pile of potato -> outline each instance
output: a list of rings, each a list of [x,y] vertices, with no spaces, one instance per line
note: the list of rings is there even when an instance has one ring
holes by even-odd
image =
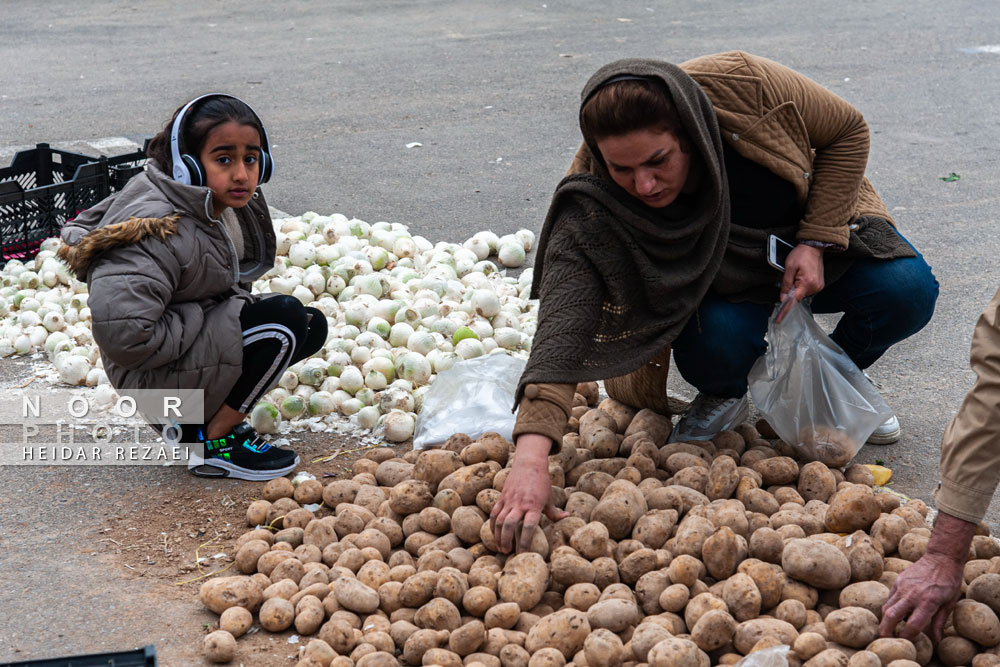
[[[219,630],[204,637],[205,656],[221,663],[233,658],[237,638],[257,619],[262,629],[313,637],[302,649],[298,667],[378,667],[403,664],[484,667],[533,667],[637,665],[692,667],[738,663],[746,655],[780,644],[789,645],[788,664],[810,667],[911,667],[929,664],[935,652],[930,640],[879,639],[877,631],[882,606],[897,574],[922,556],[930,534],[925,503],[873,491],[871,473],[862,465],[833,470],[820,462],[797,462],[789,444],[766,440],[748,423],[706,442],[665,444],[672,428],[668,418],[606,399],[596,409],[597,386],[580,384],[569,432],[549,465],[554,502],[571,516],[535,532],[530,553],[497,555],[488,517],[509,474],[513,445],[498,435],[488,433],[476,441],[458,433],[441,449],[397,455],[388,448],[375,449],[354,464],[354,478],[328,482],[305,481],[294,487],[286,477],[269,482],[246,515],[252,530],[238,538],[235,567],[242,575],[213,578],[200,586],[201,603],[220,615]],[[944,665],[1000,666],[1000,545],[985,534],[976,537],[965,573],[968,586],[936,651]],[[317,513],[302,506],[323,502]]]

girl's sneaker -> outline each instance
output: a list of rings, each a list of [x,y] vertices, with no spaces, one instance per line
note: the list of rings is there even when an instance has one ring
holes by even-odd
[[[191,452],[188,467],[189,471],[196,476],[211,477],[226,477],[256,481],[265,481],[286,475],[294,470],[299,462],[299,458],[293,451],[273,446],[261,438],[248,423],[244,422],[234,427],[225,437],[211,440],[199,438],[204,448],[204,458],[194,451]]]

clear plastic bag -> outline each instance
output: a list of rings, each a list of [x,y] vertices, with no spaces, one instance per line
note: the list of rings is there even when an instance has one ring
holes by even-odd
[[[832,341],[815,321],[806,306],[794,301],[780,325],[775,320],[782,307],[776,306],[768,325],[768,352],[756,361],[748,376],[749,389],[754,403],[781,439],[801,450],[806,457],[834,467],[843,467],[854,457],[877,426],[894,414],[874,386],[841,348]]]
[[[736,667],[788,667],[787,655],[790,651],[790,647],[786,645],[779,645],[756,651],[751,653],[738,662]]]
[[[518,382],[525,366],[525,362],[506,354],[497,353],[457,362],[449,369],[439,374],[423,398],[422,406],[416,423],[413,444],[415,451],[441,445],[454,433],[464,433],[475,439],[486,432],[495,432],[510,440],[515,422],[515,415],[511,411]]]

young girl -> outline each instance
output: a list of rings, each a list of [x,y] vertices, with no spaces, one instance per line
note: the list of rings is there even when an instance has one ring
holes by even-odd
[[[274,266],[276,243],[267,204],[258,188],[273,172],[267,136],[259,117],[245,102],[223,93],[202,96],[179,108],[166,126],[150,143],[148,168],[119,191],[63,226],[60,256],[88,286],[93,332],[111,383],[118,389],[203,389],[205,423],[164,431],[165,438],[194,444],[188,469],[201,476],[267,480],[290,473],[299,462],[296,453],[267,445],[243,419],[258,399],[275,385],[286,367],[320,350],[328,334],[325,316],[290,296],[276,295],[265,298],[250,293],[250,283]]]

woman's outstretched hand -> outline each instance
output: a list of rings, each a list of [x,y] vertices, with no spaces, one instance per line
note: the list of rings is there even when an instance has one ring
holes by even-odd
[[[557,509],[551,502],[551,485],[548,470],[548,457],[552,442],[549,438],[536,434],[523,434],[517,440],[514,462],[501,494],[490,515],[490,524],[498,550],[502,553],[509,553],[515,546],[518,552],[530,549],[532,537],[543,514],[553,521],[557,521],[568,516],[567,512]]]
[[[824,286],[824,275],[823,254],[821,250],[807,245],[800,244],[789,253],[786,262],[780,292],[780,301],[784,303],[791,292],[795,300],[799,301],[822,290]],[[777,318],[779,324],[783,319],[792,301],[788,301]]]

